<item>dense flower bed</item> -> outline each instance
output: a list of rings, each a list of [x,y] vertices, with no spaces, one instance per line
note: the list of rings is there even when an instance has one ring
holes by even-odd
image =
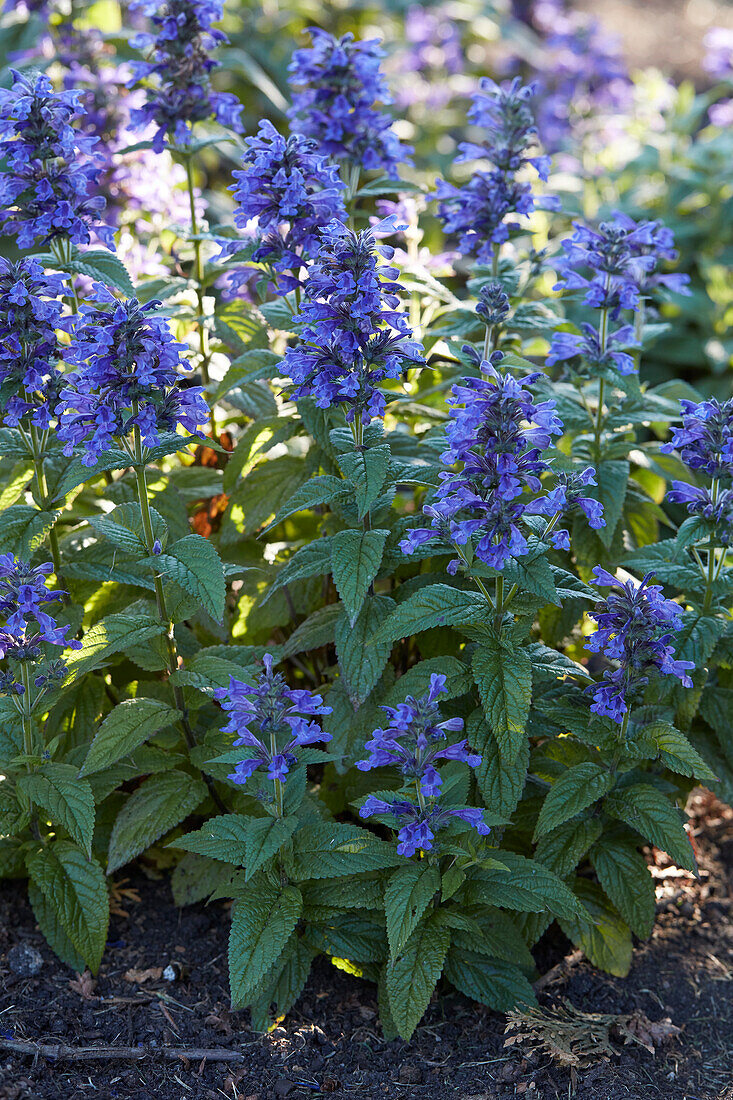
[[[232,1001],[261,1028],[294,1005],[317,954],[379,985],[383,1029],[409,1039],[440,981],[497,1010],[533,1003],[534,946],[554,920],[596,965],[622,977],[654,920],[654,887],[642,851],[653,843],[684,869],[696,867],[681,808],[696,782],[733,798],[733,568],[733,424],[725,267],[731,254],[730,109],[733,44],[724,31],[710,36],[711,92],[663,86],[654,111],[599,25],[540,0],[474,31],[447,7],[411,8],[382,44],[356,25],[313,28],[304,44],[300,10],[287,10],[276,36],[268,11],[222,10],[219,0],[134,0],[104,32],[91,31],[96,9],[67,16],[53,4],[11,4],[4,14],[10,62],[0,97],[0,476],[0,876],[25,877],[38,924],[58,957],[77,970],[100,966],[108,925],[108,877],[137,858],[170,870],[176,901],[233,898],[229,960]]]

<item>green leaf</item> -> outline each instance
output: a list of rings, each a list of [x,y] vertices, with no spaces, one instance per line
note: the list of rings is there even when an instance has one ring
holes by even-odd
[[[306,465],[302,457],[291,455],[283,455],[276,458],[271,458],[257,466],[238,484],[230,500],[230,509],[234,523],[246,535],[252,534],[264,525],[281,507],[286,505],[298,491],[308,473]],[[239,539],[238,529],[234,535],[229,534],[230,541]]]
[[[367,596],[354,625],[350,625],[344,612],[336,625],[335,635],[336,651],[340,668],[347,685],[350,699],[355,706],[364,702],[382,675],[392,647],[392,643],[382,638],[382,626],[388,621],[395,603],[388,595]]]
[[[124,551],[146,558],[148,554],[140,505],[134,502],[128,502],[115,508],[110,512],[103,515],[89,517],[89,524],[115,546]],[[150,508],[154,537],[164,545],[167,537],[167,527],[162,517],[155,509]]]
[[[434,989],[441,974],[450,943],[450,933],[432,916],[415,930],[400,955],[388,963],[386,974],[386,983],[391,1014],[400,1035],[405,1041],[410,1039],[427,1008]]]
[[[385,932],[383,922],[374,920],[358,913],[339,913],[337,918],[309,924],[305,934],[308,942],[316,952],[327,954],[333,958],[348,959],[357,963],[381,962],[384,958],[385,950]]]
[[[201,829],[176,838],[168,846],[186,851],[241,867],[246,867],[247,830],[250,819],[237,814],[224,814],[210,819]],[[266,821],[274,821],[269,817]]]
[[[321,475],[310,479],[292,493],[268,525],[267,530],[275,526],[291,515],[301,511],[310,510],[318,506],[329,503],[350,489],[349,483],[343,479],[330,475]]]
[[[280,570],[269,591],[270,594],[295,581],[328,574],[331,570],[331,551],[332,539],[329,535],[317,538],[301,547],[291,556]]]
[[[340,604],[330,604],[316,610],[294,630],[283,646],[282,655],[284,659],[307,650],[317,649],[334,641],[337,625],[344,620],[343,609]]]
[[[90,856],[95,816],[95,806],[91,787],[86,780],[78,777],[77,769],[69,765],[55,762],[48,762],[38,770],[19,777],[18,786],[36,806],[47,812],[53,824],[62,826],[76,843]]]
[[[655,886],[648,867],[643,857],[634,846],[615,837],[601,839],[593,848],[590,858],[603,889],[635,934],[642,939],[648,938],[652,930],[655,917]]]
[[[636,784],[613,793],[605,799],[604,808],[609,815],[627,824],[643,837],[667,853],[676,865],[698,873],[694,853],[677,811],[663,793],[649,784]]]
[[[452,929],[452,942],[455,948],[471,953],[475,953],[501,959],[517,966],[527,974],[533,974],[536,970],[534,959],[516,923],[516,919],[501,910],[485,907],[476,908],[469,913],[462,909],[445,907],[441,911],[441,916]]]
[[[218,889],[226,891],[235,870],[232,865],[187,852],[176,866],[171,876],[171,888],[174,904],[181,908],[200,902],[208,898]]]
[[[190,775],[176,770],[151,776],[136,789],[122,808],[113,826],[109,848],[107,873],[110,874],[137,856],[196,809],[207,795],[207,788],[203,781]]]
[[[394,846],[379,839],[368,830],[350,824],[332,822],[307,825],[296,834],[293,840],[291,877],[298,881],[343,876],[394,866],[402,861]]]
[[[547,560],[544,549],[540,552],[535,549],[535,557],[508,560],[502,570],[506,582],[510,585],[517,584],[520,589],[537,596],[546,603],[560,606],[560,601],[550,565]]]
[[[217,387],[211,400],[215,405],[233,389],[242,383],[271,378],[277,375],[277,369],[282,362],[283,357],[268,349],[257,348],[249,350],[232,360],[224,377]]]
[[[603,830],[602,822],[599,817],[571,820],[559,826],[543,837],[536,846],[534,855],[536,859],[562,878],[566,878],[576,867],[600,836]]]
[[[256,879],[248,884],[235,903],[229,941],[229,969],[232,1007],[236,1009],[245,1006],[256,994],[258,984],[278,958],[295,928],[302,909],[302,895],[298,889],[289,884],[280,891]]]
[[[355,488],[355,499],[360,519],[369,512],[382,491],[390,462],[390,448],[388,444],[381,444],[370,448],[346,453],[339,456],[339,464],[342,471]]]
[[[482,711],[477,709],[470,717],[467,724],[467,737],[470,745],[480,752],[482,761],[476,772],[476,778],[482,798],[488,809],[497,814],[508,817],[514,813],[524,790],[529,762],[529,740],[523,737],[515,761],[509,762],[502,754]]]
[[[633,948],[630,929],[607,899],[598,885],[585,879],[578,878],[575,882],[575,891],[589,917],[577,919],[564,918],[560,920],[561,929],[575,945],[584,951],[590,961],[596,966],[617,977],[626,977],[630,968]]]
[[[468,997],[497,1011],[506,1012],[521,1006],[533,1005],[535,1001],[533,989],[526,977],[518,967],[502,959],[488,958],[481,954],[463,949],[452,949],[446,961],[445,974],[453,986]]]
[[[623,511],[631,467],[627,461],[613,460],[605,460],[596,464],[596,475],[597,485],[594,492],[589,489],[589,495],[594,495],[603,505],[606,526],[598,530],[598,535],[606,547],[610,547]]]
[[[165,553],[146,559],[148,563],[166,579],[174,581],[190,595],[218,622],[222,622],[225,602],[226,588],[223,567],[219,556],[212,543],[198,534],[190,534],[172,544]]]
[[[36,507],[29,505],[13,505],[2,512],[2,524],[0,524],[0,553],[10,552],[24,560],[28,560],[34,551],[42,545],[49,531],[53,526],[58,516],[57,512],[39,511]]]
[[[423,587],[401,603],[380,630],[376,640],[391,644],[395,641],[435,627],[461,625],[478,622],[487,617],[488,605],[484,597],[474,593],[463,591],[442,583]]]
[[[137,644],[164,633],[164,628],[159,622],[150,622],[150,611],[145,607],[136,612],[132,610],[107,616],[94,625],[84,636],[81,650],[70,653],[66,659],[69,675],[66,683],[67,687],[85,673],[102,666],[108,657]]]
[[[369,589],[380,567],[384,550],[385,542],[389,532],[385,530],[372,530],[368,531],[346,530],[334,535],[331,540],[331,563],[333,579],[349,618],[350,625],[353,626]]]
[[[407,863],[392,874],[387,885],[384,896],[386,916],[387,933],[391,954],[398,956],[415,929],[433,898],[441,886],[440,874],[436,866],[423,860],[416,863],[411,862]]]
[[[532,694],[532,670],[530,658],[525,649],[513,647],[509,644],[490,636],[474,653],[472,663],[475,678],[485,714],[502,757],[511,764],[516,760],[525,739],[525,731]]]
[[[118,290],[128,297],[134,297],[135,289],[126,267],[116,254],[105,250],[100,249],[77,252],[71,260],[62,269],[73,273],[86,275]]]
[[[154,734],[168,726],[172,725],[182,716],[178,710],[156,699],[141,697],[122,701],[107,715],[96,733],[80,771],[80,775],[88,776],[106,768],[127,756]]]
[[[614,784],[614,776],[605,768],[589,762],[579,764],[570,768],[555,782],[545,798],[536,826],[534,836],[534,841],[574,817],[606,794]]]
[[[693,777],[701,782],[714,782],[716,777],[700,755],[683,734],[668,722],[657,721],[645,727],[640,731],[640,736],[653,742],[663,763],[672,771],[689,777]]]
[[[245,880],[248,881],[292,836],[299,824],[298,818],[293,815],[279,819],[269,817],[263,818],[252,818],[248,820],[246,832],[246,857],[245,861],[246,871]]]
[[[33,883],[43,895],[47,904],[43,912],[48,927],[49,909],[54,913],[74,949],[95,974],[98,970],[106,941],[109,918],[108,894],[103,872],[97,861],[89,858],[73,842],[59,840],[33,854],[28,861],[28,873]]]
[[[292,1008],[307,982],[315,952],[296,934],[292,934],[281,954],[261,982],[262,991],[250,1007],[252,1030],[266,1032],[271,1025],[270,1014],[271,1004],[275,1005],[276,1017],[281,1018]]]
[[[384,703],[391,706],[396,706],[405,699],[408,694],[418,698],[428,692],[432,675],[438,673],[446,676],[445,690],[441,698],[444,700],[458,697],[471,690],[473,682],[469,667],[457,658],[446,655],[418,662],[401,675],[389,689],[384,698]]]
[[[568,677],[579,677],[584,680],[591,680],[592,678],[585,667],[572,660],[564,654],[540,642],[531,642],[525,648],[531,660],[533,677],[538,680],[543,681],[561,679]]]
[[[82,973],[86,966],[86,959],[76,948],[67,934],[61,920],[53,899],[47,897],[31,877],[28,881],[28,898],[41,932],[49,945],[59,959],[77,973]]]
[[[471,881],[469,894],[482,904],[526,912],[542,912],[547,910],[559,918],[575,919],[582,911],[574,895],[560,878],[538,862],[503,849],[492,850],[491,855],[506,866],[509,870],[478,870]]]
[[[23,459],[14,465],[10,471],[4,476],[2,488],[0,490],[0,512],[3,512],[18,499],[28,483],[33,473],[33,463],[27,459]]]

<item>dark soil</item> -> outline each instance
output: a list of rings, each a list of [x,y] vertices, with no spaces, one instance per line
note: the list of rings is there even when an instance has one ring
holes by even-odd
[[[52,956],[38,932],[21,884],[4,884],[0,909],[0,1042],[12,1040],[86,1047],[216,1048],[244,1054],[240,1064],[213,1063],[192,1057],[167,1060],[158,1055],[134,1064],[116,1056],[100,1061],[71,1062],[0,1049],[0,1100],[51,1100],[131,1098],[138,1100],[272,1100],[327,1096],[365,1100],[502,1100],[519,1095],[531,1100],[574,1097],[583,1100],[733,1100],[733,924],[732,917],[733,814],[704,793],[693,797],[691,808],[701,870],[698,883],[656,854],[659,920],[650,942],[638,946],[629,977],[614,979],[581,962],[541,993],[545,1007],[569,1001],[584,1012],[615,1014],[641,1013],[651,1023],[669,1018],[682,1032],[661,1044],[653,1055],[639,1045],[615,1045],[618,1053],[589,1067],[570,1070],[522,1044],[505,1048],[505,1018],[453,994],[437,998],[411,1044],[384,1041],[377,1016],[374,987],[347,976],[320,959],[301,999],[283,1024],[265,1037],[251,1033],[246,1013],[229,1014],[226,957],[228,914],[221,903],[179,910],[173,907],[167,882],[136,878],[121,885],[118,906],[127,912],[113,916],[108,948],[96,982],[75,976]],[[7,952],[19,943],[40,949],[45,963],[36,977],[20,978],[8,967]],[[559,936],[539,946],[543,971],[572,950]],[[178,974],[175,981],[127,973],[171,965]]]

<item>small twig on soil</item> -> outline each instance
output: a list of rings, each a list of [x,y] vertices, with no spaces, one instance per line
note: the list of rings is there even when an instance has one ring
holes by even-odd
[[[538,979],[533,985],[535,992],[540,992],[550,984],[564,975],[584,958],[584,952],[581,950],[576,950],[567,956]]]
[[[105,1060],[140,1061],[150,1058],[161,1058],[167,1060],[200,1060],[214,1062],[241,1062],[246,1059],[243,1053],[222,1048],[184,1048],[143,1045],[135,1047],[101,1046],[83,1047],[73,1047],[62,1044],[43,1044],[32,1042],[0,1039],[0,1050],[18,1054],[43,1057],[56,1061],[100,1061]]]

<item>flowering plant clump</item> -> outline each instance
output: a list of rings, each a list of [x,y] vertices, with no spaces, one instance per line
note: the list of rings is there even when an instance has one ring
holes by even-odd
[[[344,160],[354,167],[381,171],[395,177],[398,164],[410,161],[411,148],[402,144],[392,129],[392,117],[378,108],[377,103],[388,105],[393,101],[379,66],[384,55],[377,40],[356,41],[351,33],[338,38],[318,28],[311,28],[312,47],[295,51],[289,68],[290,82],[295,91],[289,116],[296,131],[314,140],[319,151],[339,161]]]
[[[59,419],[58,434],[68,456],[81,447],[83,464],[92,466],[115,441],[124,442],[137,430],[145,447],[154,447],[161,443],[161,432],[175,432],[178,425],[195,434],[209,414],[200,387],[182,387],[180,372],[184,347],[175,341],[164,318],[152,315],[160,303],[153,301],[142,306],[135,298],[122,302],[101,287],[95,289],[95,303],[83,306],[66,359],[77,369],[67,376],[57,410]]]
[[[316,255],[320,243],[318,231],[334,220],[343,220],[345,214],[342,193],[344,187],[337,170],[317,149],[315,141],[297,134],[284,138],[268,120],[262,120],[257,136],[245,140],[244,169],[233,173],[237,183],[233,193],[239,207],[233,220],[244,230],[256,218],[256,232],[259,242],[252,258],[279,273],[278,282],[284,291],[301,285],[300,273]],[[240,278],[235,272],[229,279],[235,288]],[[236,240],[224,251],[234,251],[240,247]]]
[[[74,91],[56,92],[48,77],[39,74],[26,76],[13,70],[13,86],[0,93],[0,150],[4,163],[0,176],[0,199],[4,208],[0,221],[3,231],[16,237],[18,246],[23,249],[59,240],[67,240],[75,244],[88,244],[93,233],[110,247],[112,230],[101,222],[105,204],[96,187],[101,169],[95,150],[96,140],[86,135],[74,123],[80,113],[80,95]]]
[[[62,297],[65,287],[64,276],[46,274],[41,265],[31,258],[13,263],[0,259],[0,404],[5,425],[16,427],[25,419],[42,430],[51,425],[60,383],[59,359],[62,355],[56,332],[64,327]]]
[[[356,233],[335,220],[320,232],[320,248],[310,268],[304,301],[296,319],[300,327],[301,345],[288,349],[282,369],[295,382],[294,398],[312,396],[320,409],[344,404],[347,422],[360,425],[385,415],[386,397],[380,385],[385,379],[398,379],[406,363],[422,363],[422,346],[412,339],[408,317],[398,309],[402,288],[397,280],[397,269],[379,263],[380,257],[389,261],[393,253],[386,245],[377,246],[373,229]]]
[[[152,141],[155,151],[163,150],[167,136],[183,147],[190,143],[193,124],[213,117],[222,125],[236,130],[240,128],[241,105],[233,94],[215,92],[211,86],[211,72],[220,63],[208,55],[211,50],[227,41],[225,34],[213,25],[222,18],[223,4],[214,0],[153,0],[140,0],[132,7],[151,17],[156,33],[146,32],[136,35],[132,43],[137,49],[151,51],[152,60],[134,62],[131,87],[142,83],[148,89],[147,102],[131,111],[131,126],[142,130],[153,123],[157,128]]]
[[[293,1009],[317,956],[377,984],[383,1033],[409,1040],[435,997],[453,990],[502,1013],[535,1003],[535,945],[553,923],[594,964],[622,978],[655,922],[655,889],[642,849],[652,844],[693,874],[697,865],[680,809],[697,783],[733,803],[733,409],[722,275],[732,243],[724,117],[730,65],[725,35],[711,39],[710,69],[721,83],[690,98],[656,75],[632,75],[602,28],[554,0],[515,5],[512,19],[456,8],[389,10],[384,42],[354,36],[341,11],[337,37],[319,28],[296,50],[303,15],[288,5],[224,9],[220,0],[139,0],[94,32],[80,9],[13,2],[0,16],[20,66],[0,93],[0,224],[6,245],[0,276],[0,877],[26,878],[35,920],[54,952],[77,973],[99,970],[108,943],[110,884],[138,860],[167,872],[177,905],[227,899],[230,1001],[262,1032]]]

